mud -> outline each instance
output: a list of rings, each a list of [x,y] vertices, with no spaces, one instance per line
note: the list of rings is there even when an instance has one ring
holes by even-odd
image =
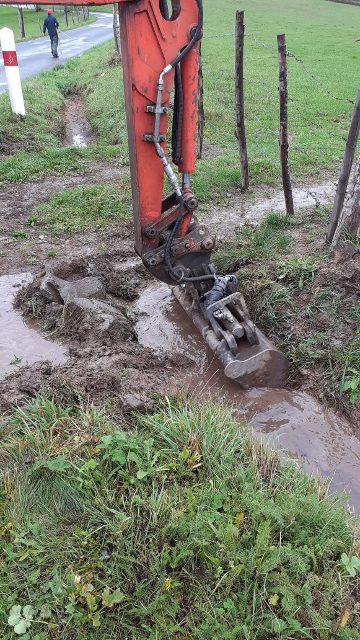
[[[358,480],[360,472],[360,440],[356,438],[348,422],[333,412],[324,408],[308,394],[284,389],[255,389],[245,392],[235,383],[225,377],[216,359],[195,331],[191,322],[172,295],[170,289],[165,285],[154,284],[143,292],[135,304],[135,309],[141,314],[135,325],[138,341],[153,349],[154,353],[186,354],[192,358],[194,369],[181,373],[181,386],[200,400],[210,397],[219,398],[231,406],[235,414],[240,420],[251,421],[255,434],[277,450],[282,450],[285,457],[295,458],[306,471],[313,474],[319,473],[330,480],[331,490],[350,494],[349,504],[360,513],[360,488]]]
[[[31,274],[25,273],[0,277],[0,379],[22,367],[41,361],[50,361],[54,364],[59,364],[65,361],[67,356],[67,347],[47,339],[41,335],[35,326],[30,326],[24,322],[22,316],[13,306],[15,296],[19,289],[32,280]]]
[[[257,222],[264,218],[269,212],[285,213],[284,192],[270,188],[268,188],[266,195],[256,194],[256,201],[253,193],[245,193],[229,194],[229,202],[224,206],[217,207],[215,211],[200,216],[202,220],[208,224],[210,228],[214,228],[219,237],[226,237],[233,236],[235,229],[246,223],[253,222]],[[304,187],[293,188],[293,196],[295,211],[308,208],[315,206],[326,205],[332,201],[336,190],[336,184],[334,179],[323,184],[315,184]]]
[[[73,146],[81,148],[86,148],[87,146],[96,142],[96,137],[85,115],[84,104],[83,98],[80,96],[72,96],[66,100],[63,115],[63,119],[65,126],[64,144],[67,146]]]
[[[137,404],[148,406],[153,394],[162,394],[175,392],[177,388],[177,367],[187,368],[192,364],[185,354],[157,354],[138,343],[134,326],[136,315],[130,303],[149,277],[143,266],[129,256],[125,244],[124,249],[70,261],[58,261],[52,270],[41,274],[18,294],[17,303],[27,316],[36,313],[39,323],[56,337],[66,341],[69,353],[67,360],[59,365],[54,365],[50,362],[38,363],[17,372],[0,382],[0,410],[9,412],[14,404],[20,403],[42,391],[48,390],[59,402],[76,403],[79,397],[103,406],[118,419],[122,412]]]

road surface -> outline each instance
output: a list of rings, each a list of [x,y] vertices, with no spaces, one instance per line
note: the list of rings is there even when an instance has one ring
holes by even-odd
[[[103,43],[113,37],[112,24],[112,14],[108,14],[96,13],[97,21],[88,25],[60,33],[60,39],[59,58],[55,59],[51,56],[50,47],[50,41],[48,36],[43,37],[20,43],[16,45],[21,78],[24,79],[38,74],[42,72],[53,68],[71,58],[81,55],[93,46]],[[7,87],[2,55],[0,55],[0,93],[7,91]]]

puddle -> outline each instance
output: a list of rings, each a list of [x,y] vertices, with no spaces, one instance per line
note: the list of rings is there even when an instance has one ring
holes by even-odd
[[[168,286],[154,283],[143,292],[134,304],[134,309],[139,315],[135,327],[140,344],[153,349],[155,353],[186,354],[194,361],[193,373],[179,367],[179,379],[182,387],[189,390],[196,398],[219,397],[230,404],[241,420],[251,421],[256,436],[266,441],[268,445],[281,450],[289,457],[295,458],[308,473],[318,473],[331,480],[331,490],[350,493],[349,503],[360,514],[360,486],[358,480],[360,472],[360,440],[355,437],[348,423],[333,412],[322,407],[317,401],[307,394],[283,389],[253,389],[245,392],[235,383],[225,377],[217,360],[199,335],[191,321],[174,298]]]
[[[334,183],[326,183],[328,184],[310,186],[305,188],[293,189],[293,199],[295,209],[308,208],[317,205],[324,205],[329,203],[335,195],[336,187]],[[252,220],[262,219],[269,211],[278,212],[285,212],[284,194],[280,192],[266,199],[261,200],[250,206],[246,209],[245,219]]]
[[[15,372],[19,367],[35,363],[35,362],[48,360],[55,364],[65,361],[67,352],[64,347],[44,338],[38,331],[25,324],[20,313],[13,308],[13,300],[19,288],[32,281],[32,276],[29,272],[20,274],[0,276],[0,379],[4,378],[11,373]]]
[[[64,142],[65,146],[72,146],[80,148],[85,148],[90,144],[96,143],[95,136],[88,121],[85,116],[83,99],[79,96],[73,96],[66,100],[64,110],[65,131]]]
[[[278,213],[285,213],[285,208],[284,195],[282,191],[269,190],[269,197],[259,199],[255,202],[249,201],[249,196],[241,194],[232,198],[228,206],[223,208],[217,208],[213,214],[207,214],[202,216],[203,221],[211,226],[215,227],[217,233],[221,226],[221,235],[225,236],[234,231],[238,227],[250,221],[259,221],[267,215],[270,211]],[[336,191],[336,185],[334,181],[323,184],[312,185],[305,187],[293,189],[293,196],[295,211],[301,209],[312,207],[316,205],[326,205],[332,202]]]

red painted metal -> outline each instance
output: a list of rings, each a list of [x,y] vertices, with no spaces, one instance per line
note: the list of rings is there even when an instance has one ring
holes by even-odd
[[[4,66],[18,66],[18,63],[16,51],[3,51],[3,56]]]
[[[135,227],[135,246],[141,256],[145,249],[158,246],[160,240],[147,238],[143,233],[143,228],[160,218],[163,193],[164,172],[153,144],[144,141],[144,133],[152,133],[154,124],[154,115],[145,111],[147,106],[156,102],[157,82],[162,69],[174,59],[180,50],[186,46],[198,21],[198,12],[195,0],[182,0],[182,2],[173,2],[173,9],[180,12],[175,20],[165,20],[160,13],[159,0],[143,0],[136,3],[124,3],[120,5],[120,19],[125,99],[127,118]],[[194,91],[197,95],[197,74],[198,54],[191,52],[181,63],[186,66],[183,75],[184,107],[183,128],[184,162],[180,169],[194,171],[195,158],[196,102]],[[174,81],[174,70],[165,76],[163,106],[168,107]],[[166,135],[168,127],[168,115],[162,115],[160,133]],[[182,224],[181,235],[185,232],[186,226]]]

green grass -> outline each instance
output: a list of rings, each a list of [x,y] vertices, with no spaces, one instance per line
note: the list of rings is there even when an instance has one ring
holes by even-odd
[[[25,38],[21,38],[19,27],[17,8],[10,6],[0,6],[0,28],[7,27],[13,30],[16,42],[37,38],[43,36],[43,23],[46,16],[46,7],[41,11],[37,12],[23,8],[25,31]],[[81,26],[83,26],[95,21],[96,17],[91,17],[85,23],[81,18],[79,22],[76,13],[70,13],[68,19],[69,23],[67,27],[62,9],[56,8],[54,15],[55,15],[59,23],[61,32]],[[52,8],[51,3],[48,8]]]
[[[292,57],[288,59],[290,157],[291,173],[299,180],[319,175],[326,169],[332,168],[341,159],[353,104],[358,86],[356,70],[359,64],[359,50],[357,38],[358,7],[330,3],[319,0],[275,0],[265,4],[260,0],[245,0],[235,7],[231,0],[225,0],[220,4],[210,0],[205,7],[205,22],[203,46],[203,67],[205,92],[206,137],[208,141],[220,148],[227,154],[227,171],[238,166],[236,141],[234,135],[233,97],[234,91],[234,13],[237,8],[245,10],[245,110],[251,180],[253,184],[279,182],[277,130],[278,126],[278,111],[276,34],[285,32],[288,47],[304,64]],[[329,65],[329,55],[333,61]]]
[[[95,227],[100,228],[105,227],[112,218],[118,221],[126,221],[131,219],[131,191],[129,181],[124,179],[117,184],[80,187],[67,189],[54,195],[47,203],[38,205],[35,210],[35,215],[38,223],[44,223],[50,228],[57,232],[76,232]]]
[[[105,158],[106,159],[117,158],[122,164],[127,161],[127,142],[124,111],[121,89],[121,70],[112,63],[112,45],[107,43],[91,50],[82,57],[74,59],[52,71],[33,78],[24,83],[24,96],[27,112],[26,119],[18,118],[11,113],[7,95],[0,95],[0,149],[2,153],[0,160],[0,181],[21,182],[49,175],[61,174],[69,170],[84,173],[86,169],[86,160]],[[62,113],[66,95],[83,93],[84,97],[86,114],[97,136],[97,144],[84,149],[63,147],[64,125]],[[104,104],[104,95],[108,98]]]
[[[337,500],[328,496],[324,483],[309,478],[293,466],[280,465],[277,457],[253,442],[246,429],[239,426],[222,406],[209,404],[195,405],[188,401],[170,401],[153,414],[138,419],[131,431],[125,422],[115,425],[94,408],[61,407],[45,397],[40,397],[2,421],[0,429],[1,444],[0,489],[2,562],[0,566],[0,627],[2,640],[12,640],[14,623],[29,629],[26,638],[41,640],[48,638],[100,640],[118,638],[133,640],[201,640],[220,639],[279,640],[308,638],[349,640],[358,636],[359,548],[354,539],[354,528]]]

